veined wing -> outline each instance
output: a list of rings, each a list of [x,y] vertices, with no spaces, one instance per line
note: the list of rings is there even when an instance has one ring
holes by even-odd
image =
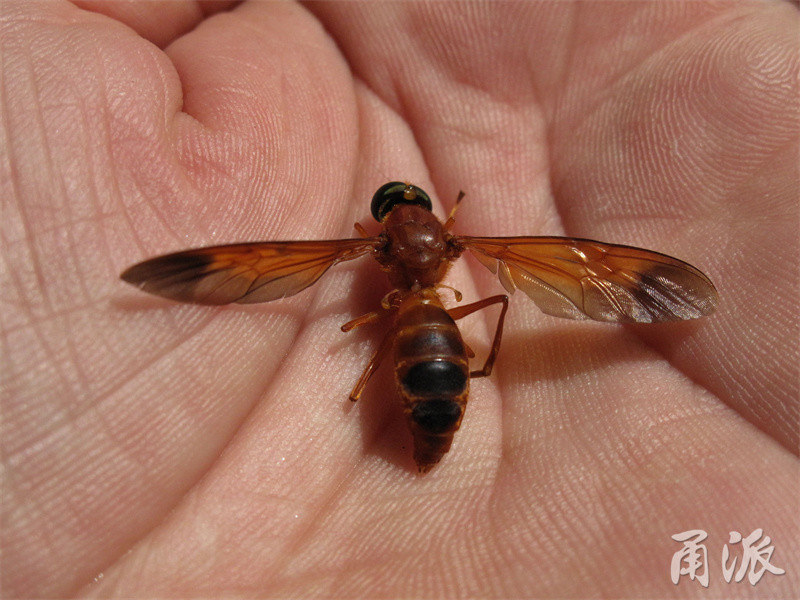
[[[517,288],[525,292],[545,314],[567,318],[619,322],[656,322],[699,318],[714,311],[718,298],[716,290],[708,277],[690,264],[663,254],[630,246],[616,245],[586,239],[555,237],[481,237],[457,236],[457,243],[472,252],[481,263],[497,274],[506,291],[513,293]]]
[[[373,250],[378,243],[378,238],[371,238],[312,241],[257,242],[216,246],[183,251],[150,259],[132,266],[121,274],[122,279],[150,293],[183,302],[214,305],[233,303],[253,303],[266,302],[295,294],[314,283],[334,264],[359,257]]]

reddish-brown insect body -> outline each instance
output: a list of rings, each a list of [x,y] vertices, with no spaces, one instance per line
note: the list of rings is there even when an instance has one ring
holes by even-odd
[[[499,350],[508,298],[502,294],[446,310],[437,291],[452,261],[468,250],[497,275],[509,294],[520,288],[547,314],[565,318],[620,322],[652,322],[698,318],[714,311],[718,296],[712,282],[701,272],[683,261],[652,251],[576,238],[546,237],[472,237],[452,235],[453,215],[443,224],[432,214],[430,197],[416,185],[393,181],[381,187],[372,198],[371,212],[384,228],[378,236],[369,236],[359,224],[355,225],[363,238],[319,241],[255,242],[189,250],[150,259],[128,269],[120,277],[146,291],[179,301],[206,304],[266,302],[295,294],[316,282],[333,264],[371,253],[387,274],[393,290],[385,296],[378,309],[342,325],[344,331],[386,319],[392,322],[349,397],[357,401],[376,368],[390,351],[393,355],[395,382],[413,439],[415,461],[421,473],[429,471],[448,450],[461,423],[468,397],[470,379],[490,375]],[[469,352],[455,321],[494,304],[502,305],[492,345],[482,369],[469,371]]]
[[[419,206],[400,204],[393,208],[382,221],[386,243],[375,256],[388,274],[391,285],[396,289],[429,288],[436,286],[443,278],[451,263],[461,253],[452,244],[448,244],[446,234],[442,224],[431,211]]]
[[[470,375],[466,348],[455,322],[442,305],[433,288],[424,288],[407,296],[398,307],[393,330],[393,348],[396,386],[403,402],[405,415],[414,440],[414,459],[420,470],[426,471],[438,462],[449,449],[455,432],[459,428],[467,401]]]

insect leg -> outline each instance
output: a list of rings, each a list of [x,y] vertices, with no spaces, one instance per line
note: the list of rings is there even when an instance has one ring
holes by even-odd
[[[508,297],[505,295],[496,295],[464,306],[458,307],[448,310],[448,314],[455,320],[460,319],[472,313],[497,303],[503,303],[500,315],[498,319],[497,326],[491,349],[482,369],[470,372],[470,378],[490,376],[499,350],[501,341],[504,321],[508,306]]]
[[[358,222],[357,221],[354,225],[355,230],[364,238],[370,237],[368,233],[362,225]]]
[[[377,369],[390,348],[393,337],[393,330],[389,330],[384,337],[364,370],[350,394],[349,399],[353,402],[357,401],[360,397],[366,385],[371,377]]]
[[[393,296],[398,290],[393,290],[382,299],[380,309],[362,315],[342,325],[340,329],[344,332],[348,332],[358,327],[375,322],[386,316],[388,313],[393,311],[395,307],[393,304]]]
[[[387,310],[377,310],[360,316],[342,325],[340,329],[344,332],[348,332],[358,327],[377,321],[386,314]]]
[[[466,353],[468,358],[471,359],[475,357],[475,353],[473,349],[465,342],[464,341],[464,345]]]
[[[452,291],[456,302],[461,302],[463,296],[461,292],[457,289],[451,286],[444,284],[439,283],[436,287],[437,289],[444,288],[448,289]]]

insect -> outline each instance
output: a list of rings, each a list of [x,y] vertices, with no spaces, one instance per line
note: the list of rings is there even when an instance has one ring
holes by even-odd
[[[451,263],[467,250],[498,276],[506,291],[523,290],[544,313],[564,318],[646,323],[699,318],[714,311],[718,295],[710,279],[689,263],[653,251],[584,239],[561,237],[476,237],[451,234],[455,209],[443,224],[433,213],[430,197],[419,187],[403,182],[388,182],[374,193],[370,212],[383,228],[379,235],[369,236],[361,224],[354,225],[361,238],[318,241],[269,241],[207,247],[165,255],[136,264],[122,273],[121,278],[145,291],[177,301],[209,305],[267,302],[295,294],[315,283],[334,264],[370,254],[387,274],[392,288],[376,310],[343,324],[342,331],[385,320],[391,324],[349,396],[355,402],[386,355],[392,352],[396,386],[413,439],[414,459],[420,472],[428,472],[448,451],[465,411],[471,378],[490,376],[500,347],[509,297],[498,295],[446,310],[438,294]],[[482,369],[469,371],[469,359],[474,355],[462,338],[455,321],[497,303],[501,308],[490,350]],[[462,295],[453,289],[458,302]]]

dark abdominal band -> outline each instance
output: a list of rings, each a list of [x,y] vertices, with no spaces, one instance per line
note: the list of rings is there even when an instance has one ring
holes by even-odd
[[[413,308],[407,319],[399,328],[395,341],[395,358],[401,393],[406,403],[407,415],[416,426],[418,433],[437,436],[452,434],[460,422],[466,400],[469,374],[465,348],[455,324],[443,309],[428,304]],[[444,441],[433,444],[441,445]]]
[[[423,362],[419,362],[413,365],[404,376],[402,383],[408,392],[414,396],[425,397],[435,397],[459,395],[465,390],[467,378],[459,364],[445,360],[430,360]]]
[[[439,435],[450,431],[461,418],[462,410],[460,405],[456,401],[444,399],[445,400],[435,399],[437,400],[421,401],[415,404],[411,412],[411,418],[423,431],[429,434]]]
[[[420,399],[412,407],[410,417],[422,430],[430,434],[443,434],[453,429],[460,420],[463,406],[454,400],[464,393],[467,383],[467,376],[462,367],[455,363],[445,360],[430,360],[417,363],[409,369],[402,381],[402,385],[409,394]]]

